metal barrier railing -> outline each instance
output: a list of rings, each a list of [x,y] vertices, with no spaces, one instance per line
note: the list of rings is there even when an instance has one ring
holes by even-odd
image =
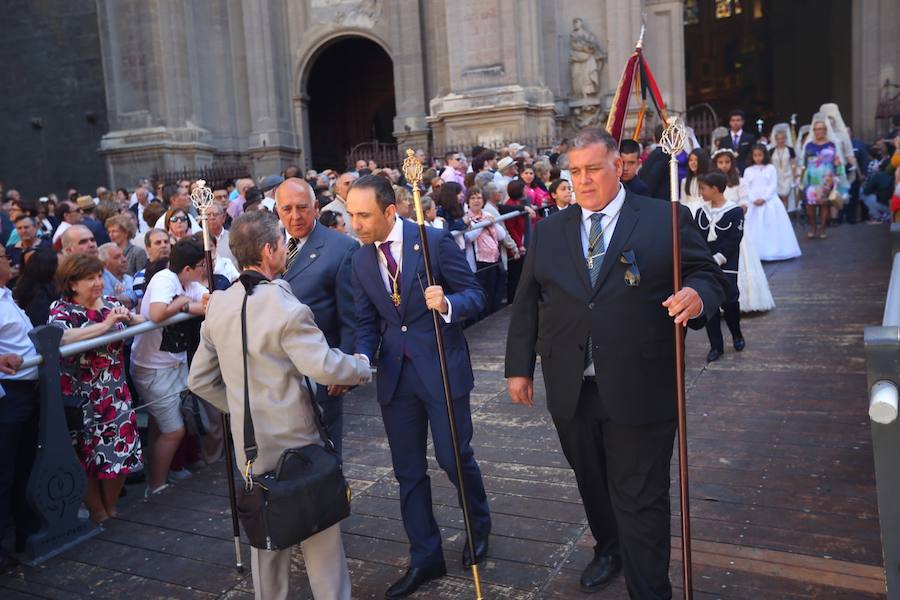
[[[892,225],[891,232],[893,255],[893,266],[881,326],[866,327],[864,337],[872,441],[887,593],[889,600],[900,600],[900,500],[900,462],[900,422],[898,418],[898,390],[900,386],[900,228]]]

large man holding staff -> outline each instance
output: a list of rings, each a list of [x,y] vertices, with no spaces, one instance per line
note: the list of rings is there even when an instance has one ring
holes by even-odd
[[[428,287],[419,228],[397,215],[394,192],[388,179],[369,174],[355,181],[347,194],[347,210],[362,246],[352,258],[353,287],[356,291],[357,333],[356,352],[373,359],[378,351],[377,395],[391,452],[393,468],[400,487],[401,514],[410,545],[410,565],[407,573],[387,590],[386,598],[408,597],[424,583],[446,574],[440,531],[433,514],[430,482],[427,472],[426,447],[429,425],[437,461],[454,485],[459,489],[450,422],[446,407],[432,311],[439,311],[458,437],[460,461],[471,519],[475,564],[487,554],[491,520],[482,477],[470,444],[473,431],[468,397],[474,383],[469,354],[460,323],[481,313],[486,297],[453,238],[445,230],[427,229],[427,238],[435,284]],[[467,568],[473,560],[467,544],[462,560]]]
[[[623,568],[630,596],[642,600],[672,598],[669,578],[670,538],[669,472],[676,426],[676,370],[672,321],[699,330],[722,302],[721,274],[685,207],[680,218],[683,288],[673,296],[671,207],[668,202],[628,193],[620,182],[622,166],[615,139],[602,129],[585,129],[575,137],[567,156],[578,203],[546,219],[535,228],[513,308],[506,351],[506,373],[511,400],[530,406],[533,402],[533,377],[536,353],[541,356],[548,404],[565,456],[573,469],[596,546],[594,557],[581,576],[581,588],[587,592],[597,591],[610,582]]]

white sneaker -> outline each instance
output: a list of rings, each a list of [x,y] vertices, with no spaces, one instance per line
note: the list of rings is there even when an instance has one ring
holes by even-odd
[[[188,479],[194,476],[192,472],[185,468],[177,471],[170,471],[168,475],[167,480],[171,483]]]
[[[148,499],[152,496],[158,495],[171,486],[167,483],[160,486],[155,489],[151,490],[149,484],[145,490],[144,499]]]

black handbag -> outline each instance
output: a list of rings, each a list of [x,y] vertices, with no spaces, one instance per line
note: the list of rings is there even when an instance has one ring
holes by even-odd
[[[305,381],[315,413],[316,426],[325,446],[312,444],[283,451],[274,470],[255,477],[252,472],[252,465],[258,454],[249,398],[246,310],[248,292],[243,301],[241,315],[244,381],[244,449],[246,457],[245,484],[238,493],[237,512],[251,546],[271,551],[289,548],[341,521],[350,515],[351,492],[343,474],[341,460],[325,429],[323,418],[308,377]]]

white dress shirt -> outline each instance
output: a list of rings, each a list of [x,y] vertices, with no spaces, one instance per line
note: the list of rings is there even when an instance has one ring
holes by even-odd
[[[37,357],[37,352],[28,334],[33,328],[31,321],[24,311],[13,300],[11,291],[5,286],[0,286],[0,354],[14,354],[19,356],[24,360]],[[22,381],[38,379],[38,368],[35,366],[20,370],[13,375],[2,374],[3,379]]]
[[[392,293],[392,284],[387,265],[387,261],[383,253],[380,249],[381,244],[385,242],[391,242],[389,249],[398,267],[398,278],[402,278],[403,236],[403,226],[404,220],[395,217],[394,225],[385,240],[374,242],[376,252],[379,264],[380,271],[387,293]],[[445,322],[451,323],[452,306],[449,300],[445,297],[448,307],[447,313],[441,315]],[[414,292],[411,290],[400,289],[401,295]],[[428,282],[422,281],[421,283],[424,287]],[[415,268],[414,264],[411,268]]]

